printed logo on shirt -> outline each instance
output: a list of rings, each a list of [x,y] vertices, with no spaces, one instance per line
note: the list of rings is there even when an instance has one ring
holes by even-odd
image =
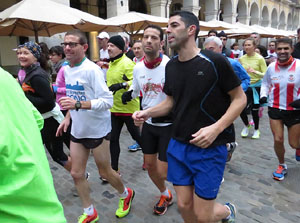
[[[204,73],[202,71],[197,71],[199,72],[195,75],[201,76],[204,76]]]
[[[139,77],[141,79],[143,79],[147,76],[144,75]]]
[[[66,95],[71,98],[75,99],[77,101],[86,101],[86,97],[83,85],[80,85],[78,81],[77,80],[76,85],[67,84],[66,87]]]
[[[149,78],[147,82],[143,86],[143,91],[144,91],[146,96],[149,98],[156,98],[159,93],[163,91],[164,82],[164,78],[161,82],[162,83],[152,83],[151,80],[153,78]],[[150,94],[153,93],[155,94]]]
[[[290,74],[288,80],[290,82],[294,82],[295,80],[295,78],[293,74]]]

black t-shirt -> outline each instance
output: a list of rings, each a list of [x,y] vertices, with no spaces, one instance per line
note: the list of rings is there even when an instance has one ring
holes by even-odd
[[[235,74],[230,64],[223,55],[206,50],[202,50],[199,55],[188,61],[180,62],[177,56],[170,60],[166,66],[166,78],[164,87],[164,91],[167,95],[172,96],[174,101],[173,112],[174,120],[173,124],[172,137],[177,140],[182,142],[187,143],[192,139],[191,135],[195,133],[201,128],[211,125],[221,118],[227,110],[231,102],[230,97],[227,92],[239,86],[240,81]],[[216,146],[235,141],[235,138],[233,125],[231,125],[221,133],[212,144],[211,146]]]
[[[294,45],[294,50],[292,54],[293,57],[296,58],[300,59],[300,42],[298,42],[298,43]]]

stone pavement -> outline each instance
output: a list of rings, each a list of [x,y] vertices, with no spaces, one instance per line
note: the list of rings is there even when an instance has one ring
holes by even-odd
[[[240,132],[243,126],[240,118],[235,122],[238,147],[234,153],[231,161],[227,164],[224,176],[225,180],[221,187],[217,201],[224,203],[228,201],[233,202],[237,208],[237,223],[255,223],[259,222],[268,223],[300,223],[300,163],[296,163],[294,150],[290,148],[287,142],[287,137],[285,134],[286,154],[286,162],[288,166],[288,174],[283,182],[274,181],[270,176],[278,165],[273,149],[273,141],[270,130],[267,115],[265,110],[260,126],[261,134],[261,139],[255,140],[250,138],[242,139],[240,136]],[[177,209],[176,202],[171,206],[164,216],[156,216],[152,214],[152,208],[159,198],[159,192],[154,186],[148,177],[147,172],[142,170],[142,152],[140,151],[133,153],[127,151],[127,146],[132,144],[133,142],[126,129],[122,129],[121,142],[120,170],[124,183],[128,186],[134,188],[136,194],[130,214],[122,219],[117,219],[114,214],[117,207],[119,198],[117,192],[108,184],[102,184],[99,178],[96,167],[92,156],[90,156],[87,169],[91,174],[89,181],[93,202],[100,216],[99,223],[182,223],[183,221]],[[76,223],[77,218],[82,212],[81,203],[79,198],[73,196],[74,186],[72,179],[69,173],[68,173],[49,158],[55,186],[59,199],[63,204],[65,213],[68,223]],[[171,185],[167,184],[173,192],[176,201],[176,196]]]

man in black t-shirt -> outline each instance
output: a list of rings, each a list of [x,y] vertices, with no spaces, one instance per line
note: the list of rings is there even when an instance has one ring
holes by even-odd
[[[229,63],[223,56],[206,50],[200,51],[196,44],[195,40],[199,31],[199,21],[193,13],[185,11],[179,11],[170,16],[167,29],[169,46],[178,52],[178,56],[170,60],[166,67],[166,76],[164,90],[167,97],[161,104],[145,110],[136,112],[132,115],[137,125],[152,117],[166,116],[172,109],[174,118],[172,131],[167,153],[168,165],[168,180],[173,183],[177,196],[178,207],[185,222],[231,222],[235,222],[235,208],[233,204],[229,203],[222,205],[215,202],[223,176],[227,155],[226,143],[234,141],[234,135],[232,123],[240,114],[246,104],[246,97],[241,87],[240,82]]]

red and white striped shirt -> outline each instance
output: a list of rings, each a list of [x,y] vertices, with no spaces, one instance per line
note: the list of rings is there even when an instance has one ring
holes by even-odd
[[[280,66],[275,62],[270,64],[263,79],[261,87],[260,97],[268,97],[268,106],[271,107],[280,109],[285,110],[297,110],[289,105],[290,103],[300,98],[300,60],[296,59],[287,67]]]

